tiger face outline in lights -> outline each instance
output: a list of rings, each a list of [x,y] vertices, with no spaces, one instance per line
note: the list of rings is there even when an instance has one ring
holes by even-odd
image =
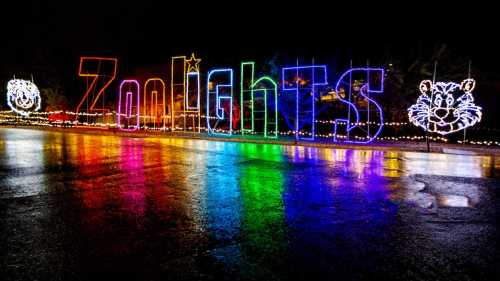
[[[434,83],[429,80],[425,80],[420,83],[419,87],[421,94],[417,99],[417,103],[408,108],[409,121],[415,125],[429,131],[444,135],[459,131],[472,126],[481,121],[482,113],[482,108],[474,104],[474,100],[472,93],[476,84],[475,79],[464,79],[460,84],[453,82],[438,82]]]
[[[41,101],[40,92],[37,86],[31,81],[20,79],[13,79],[8,82],[7,87],[7,102],[9,107],[15,112],[23,116],[27,117],[32,112],[39,111],[41,107]]]

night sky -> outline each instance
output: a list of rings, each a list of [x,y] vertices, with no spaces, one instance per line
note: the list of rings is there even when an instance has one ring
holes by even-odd
[[[294,4],[290,1],[272,4],[265,2],[219,3],[211,2],[200,5],[190,1],[183,1],[174,5],[163,1],[103,1],[53,1],[49,3],[21,1],[1,3],[0,27],[3,39],[0,48],[0,79],[2,83],[15,75],[33,75],[43,84],[55,80],[66,87],[66,92],[73,93],[82,89],[75,89],[79,56],[83,55],[119,57],[120,78],[136,73],[137,69],[160,68],[168,65],[171,56],[195,53],[203,59],[203,65],[207,67],[228,66],[237,67],[241,60],[265,61],[275,55],[294,60],[298,58],[304,61],[312,59],[326,64],[337,73],[346,69],[350,59],[356,64],[364,64],[368,61],[375,66],[398,60],[408,64],[417,59],[432,61],[435,50],[446,45],[447,58],[439,64],[438,73],[445,73],[450,65],[471,60],[474,68],[480,70],[481,76],[478,80],[487,80],[490,94],[500,89],[500,76],[496,68],[500,62],[498,53],[497,32],[493,8],[457,5],[457,7],[417,5],[413,6],[388,7],[381,4],[366,6],[360,2],[351,6],[329,3],[301,2]]]
[[[392,11],[388,8],[367,6],[362,9],[358,6],[349,7],[333,4],[329,7],[324,4],[312,2],[295,4],[284,2],[277,4],[266,3],[259,6],[256,2],[241,3],[240,7],[222,2],[199,5],[193,2],[172,5],[157,1],[91,1],[32,1],[18,1],[7,4],[2,1],[1,29],[3,36],[1,58],[3,63],[29,66],[29,62],[42,53],[54,60],[76,60],[81,55],[107,55],[120,57],[127,65],[136,66],[167,62],[170,56],[194,51],[217,62],[228,60],[237,61],[272,55],[278,51],[290,56],[315,57],[341,55],[363,60],[376,60],[387,54],[429,55],[437,44],[447,43],[456,56],[466,56],[485,67],[495,58],[490,57],[497,49],[498,45],[493,34],[494,18],[488,19],[489,13],[487,8],[476,11],[469,6],[465,9],[451,9],[447,7],[405,6],[405,12]]]

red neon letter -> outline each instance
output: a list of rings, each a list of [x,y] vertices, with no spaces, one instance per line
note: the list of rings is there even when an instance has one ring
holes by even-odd
[[[88,87],[82,99],[78,105],[76,111],[78,113],[85,102],[88,102],[89,96],[92,92],[90,107],[86,108],[90,112],[96,110],[94,108],[99,98],[115,78],[117,69],[117,58],[89,57],[81,57],[80,60],[79,71],[78,75],[82,77],[93,77],[91,84]]]

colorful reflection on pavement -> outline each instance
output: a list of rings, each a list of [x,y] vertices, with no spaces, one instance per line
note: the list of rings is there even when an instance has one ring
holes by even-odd
[[[478,206],[485,197],[497,203],[496,193],[491,193],[477,180],[488,180],[498,166],[492,157],[361,150],[316,148],[180,139],[146,138],[126,138],[15,129],[0,129],[0,196],[4,213],[11,215],[1,223],[5,231],[2,236],[3,259],[29,271],[29,258],[24,262],[16,259],[16,250],[24,244],[23,239],[33,239],[34,258],[46,260],[35,272],[42,277],[54,274],[54,264],[70,256],[71,262],[67,270],[74,272],[150,272],[152,280],[165,272],[174,276],[185,276],[186,270],[195,276],[222,276],[228,279],[249,274],[255,279],[333,276],[395,278],[407,266],[413,266],[417,276],[427,277],[416,268],[424,265],[440,271],[425,260],[434,254],[423,249],[418,259],[400,248],[411,249],[408,241],[420,239],[424,249],[435,245],[435,226],[425,222],[430,217],[442,215],[442,206],[456,203],[457,207]],[[433,194],[433,208],[422,208],[412,203],[419,202],[421,188],[415,189],[418,184],[429,186],[428,181],[456,182],[459,176],[469,191],[464,194]],[[470,232],[474,237],[461,236],[457,243],[477,248],[486,247],[487,237],[496,237],[498,225]],[[49,252],[39,239],[54,231],[58,234],[48,236]],[[496,269],[469,261],[477,268],[488,271]],[[494,253],[482,253],[489,260],[498,258]],[[469,211],[471,219],[479,215],[470,208],[461,208]],[[16,224],[22,224],[24,230],[13,233]],[[60,267],[58,276],[63,276],[66,269]],[[12,280],[20,276],[11,269]],[[466,239],[478,239],[473,244]],[[403,269],[389,270],[398,266]]]

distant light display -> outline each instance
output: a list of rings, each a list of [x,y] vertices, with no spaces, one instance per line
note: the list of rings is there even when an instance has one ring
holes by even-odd
[[[32,112],[39,111],[41,107],[41,101],[40,92],[37,86],[33,82],[21,79],[13,79],[8,82],[7,87],[7,102],[9,107],[15,112],[23,116],[28,116]]]
[[[480,121],[482,116],[482,108],[474,104],[474,99],[472,95],[476,83],[474,79],[465,79],[460,84],[453,82],[438,82],[434,83],[428,79],[421,82],[419,87],[421,94],[417,99],[417,103],[408,108],[408,115],[411,123],[428,131],[444,135],[459,131],[474,125]]]
[[[392,138],[380,135],[384,125],[392,123],[384,121],[384,113],[378,99],[384,90],[385,69],[374,67],[349,68],[335,80],[328,81],[327,64],[299,64],[282,67],[274,63],[264,64],[262,68],[268,75],[256,71],[254,61],[248,61],[240,63],[241,73],[235,75],[232,67],[217,68],[204,72],[200,71],[200,59],[193,54],[189,57],[183,56],[172,57],[169,76],[151,77],[143,76],[137,80],[124,80],[118,87],[117,113],[105,109],[108,105],[103,96],[105,89],[110,88],[117,74],[117,59],[101,57],[81,57],[78,76],[87,77],[87,89],[73,115],[85,117],[84,125],[115,126],[126,131],[143,130],[185,131],[222,135],[260,135],[266,138],[289,138],[294,135],[296,140],[314,141],[316,137],[330,140],[334,142],[365,143]],[[422,81],[420,85],[420,94],[416,103],[408,108],[409,122],[428,131],[444,135],[463,130],[481,121],[482,108],[474,103],[473,91],[476,85],[475,79],[466,79],[459,83]],[[15,79],[8,84],[8,102],[13,111],[25,116],[41,108],[40,92],[32,82]],[[235,100],[234,92],[240,90],[239,102]],[[420,136],[403,136],[407,139],[419,139]],[[102,109],[96,107],[98,100],[102,100]],[[85,103],[87,107],[86,113],[80,110]],[[201,118],[206,119],[206,125],[202,126]]]

